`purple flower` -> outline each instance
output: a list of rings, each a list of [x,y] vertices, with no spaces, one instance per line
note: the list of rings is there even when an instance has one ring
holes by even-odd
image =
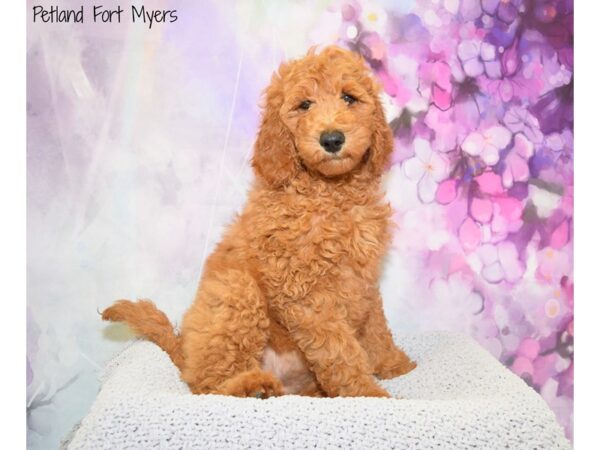
[[[501,74],[501,64],[496,58],[497,56],[496,47],[489,43],[476,40],[464,40],[458,46],[457,53],[462,65],[465,74],[471,77],[476,77],[484,73],[490,78],[500,78]]]
[[[481,4],[484,12],[499,19],[508,24],[514,21],[524,9],[522,0],[482,0]]]
[[[540,130],[545,134],[561,131],[566,126],[573,127],[573,80],[568,85],[562,86],[551,91],[545,94],[532,106],[529,109],[538,120],[540,125]]]
[[[521,106],[513,106],[508,110],[504,116],[503,121],[506,127],[513,133],[522,133],[533,143],[538,144],[542,142],[543,138],[543,134],[540,132],[538,120],[525,108]]]

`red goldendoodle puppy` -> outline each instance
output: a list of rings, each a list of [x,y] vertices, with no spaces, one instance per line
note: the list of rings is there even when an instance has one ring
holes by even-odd
[[[380,178],[393,147],[392,136],[379,101],[377,87],[360,55],[331,46],[318,54],[312,51],[302,59],[282,64],[266,91],[266,104],[254,150],[253,165],[257,178],[243,212],[229,228],[215,252],[209,257],[193,304],[184,317],[180,335],[176,334],[166,316],[149,301],[120,301],[102,312],[105,320],[126,322],[139,334],[159,345],[168,353],[193,392],[262,397],[285,394],[321,396],[390,396],[372,377],[387,378],[405,374],[415,367],[406,354],[395,346],[384,316],[378,285],[382,260],[390,239],[390,208],[383,198]]]

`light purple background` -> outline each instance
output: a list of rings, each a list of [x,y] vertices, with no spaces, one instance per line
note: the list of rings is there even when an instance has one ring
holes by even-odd
[[[122,327],[107,327],[96,312],[119,298],[151,298],[177,323],[192,300],[205,258],[221,236],[223,228],[243,206],[252,173],[248,164],[258,124],[260,95],[281,60],[303,55],[311,45],[333,43],[346,46],[360,43],[363,53],[378,66],[389,121],[396,119],[406,106],[414,115],[411,133],[397,136],[394,163],[385,181],[399,227],[385,267],[382,288],[389,323],[395,331],[451,329],[473,335],[483,346],[540,390],[570,435],[572,411],[572,353],[552,349],[572,325],[572,274],[569,206],[572,202],[572,161],[547,160],[536,179],[517,159],[537,158],[513,146],[518,131],[508,129],[505,115],[517,106],[532,107],[540,96],[570,82],[572,69],[546,55],[545,63],[537,62],[538,47],[523,45],[520,50],[539,71],[556,66],[531,95],[515,89],[509,99],[501,83],[513,83],[520,73],[498,79],[466,62],[469,42],[484,42],[501,13],[475,0],[350,2],[206,1],[144,1],[146,8],[178,9],[178,22],[148,26],[130,23],[127,2],[122,24],[91,24],[89,1],[85,24],[31,24],[32,4],[78,8],[81,1],[28,1],[28,219],[28,342],[27,357],[28,445],[32,448],[53,448],[86,412],[98,389],[97,375],[108,358],[132,336]],[[469,151],[469,161],[479,158],[465,142],[476,141],[495,126],[502,126],[512,138],[498,164],[488,163],[488,170],[505,176],[505,157],[528,192],[515,203],[519,212],[529,202],[552,218],[533,223],[558,239],[546,244],[541,230],[516,258],[507,237],[488,236],[481,210],[469,209],[473,200],[452,170]],[[572,134],[543,132],[542,116],[529,121],[542,140],[534,143],[534,155],[572,151]],[[487,99],[476,118],[455,91],[466,75],[475,77]],[[439,114],[450,96],[456,153],[448,152],[440,142],[444,128]],[[484,194],[482,206],[515,196],[505,185],[499,192]],[[457,182],[458,198],[448,204],[439,188]],[[431,48],[446,46],[431,66]],[[502,132],[487,137],[496,146],[502,145]],[[413,36],[397,37],[418,22]],[[494,263],[489,251],[508,256]],[[432,163],[434,180],[421,166]],[[493,271],[496,263],[504,273],[499,281]],[[510,226],[526,228],[518,216]],[[435,90],[427,84],[432,78],[441,84]]]

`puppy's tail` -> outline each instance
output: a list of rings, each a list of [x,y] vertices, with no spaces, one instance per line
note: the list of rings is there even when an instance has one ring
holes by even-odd
[[[154,303],[148,300],[141,300],[134,302],[127,300],[120,300],[102,312],[102,319],[108,321],[119,322],[123,322],[130,326],[135,333],[158,345],[169,355],[175,365],[182,370],[184,360],[182,351],[181,338],[175,331],[167,316],[154,305]]]

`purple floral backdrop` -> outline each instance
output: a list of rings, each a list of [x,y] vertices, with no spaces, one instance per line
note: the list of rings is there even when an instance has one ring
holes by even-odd
[[[131,336],[103,326],[95,312],[118,298],[150,297],[177,323],[193,297],[204,257],[219,239],[223,228],[243,205],[252,176],[248,161],[258,124],[260,94],[281,60],[302,55],[312,45],[338,44],[362,53],[383,85],[382,99],[395,136],[394,160],[385,180],[398,227],[380,285],[391,328],[404,332],[446,329],[467,333],[540,393],[572,439],[573,367],[573,6],[570,0],[444,0],[187,2],[180,0],[146,0],[145,6],[179,11],[178,22],[146,28],[141,24],[28,25],[28,308],[27,377],[28,447],[53,449],[89,407],[98,389],[97,375],[106,360]],[[66,0],[34,2],[76,8],[82,3]]]
[[[396,142],[392,171],[399,171],[415,185],[418,201],[427,207],[405,206],[401,195],[396,206],[400,246],[411,240],[423,266],[419,282],[430,289],[434,296],[420,297],[414,308],[427,302],[436,303],[462,285],[462,291],[443,306],[451,309],[450,301],[469,305],[471,318],[462,317],[474,337],[543,396],[556,413],[570,438],[572,434],[573,366],[573,284],[572,255],[573,195],[573,2],[568,0],[442,0],[404,3],[405,8],[396,8],[390,3],[343,2],[339,5],[341,42],[364,55],[378,76],[389,99]],[[413,226],[428,228],[421,240],[401,229]]]

